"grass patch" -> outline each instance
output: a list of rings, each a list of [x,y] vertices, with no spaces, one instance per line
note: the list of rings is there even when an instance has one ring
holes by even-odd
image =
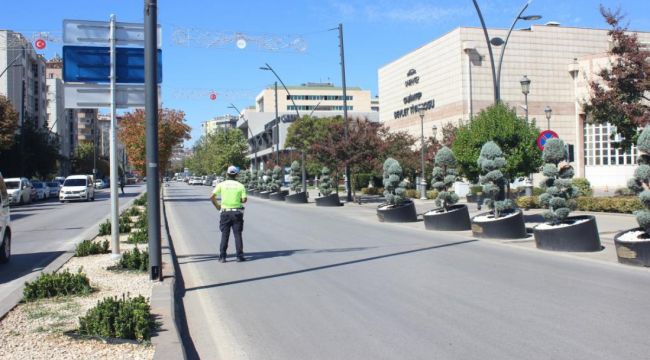
[[[150,339],[155,326],[155,322],[151,314],[148,300],[141,296],[133,298],[122,295],[122,298],[112,297],[105,298],[87,312],[85,316],[79,318],[79,334],[85,336],[90,336],[104,338],[116,338],[142,341]]]
[[[75,256],[80,257],[99,254],[104,254],[109,253],[109,241],[105,239],[102,243],[95,242],[91,240],[85,240],[78,244],[75,249]]]
[[[37,279],[32,282],[26,282],[23,292],[23,301],[30,302],[39,299],[50,298],[62,296],[83,295],[87,295],[93,291],[88,278],[81,268],[75,274],[71,273],[67,270],[61,272],[49,274],[42,273]]]

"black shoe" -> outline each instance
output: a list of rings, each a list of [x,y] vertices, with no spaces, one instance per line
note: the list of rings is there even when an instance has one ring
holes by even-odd
[[[226,261],[226,257],[224,256],[220,256],[218,260],[220,263],[225,263]]]
[[[241,256],[237,256],[237,260],[235,261],[239,262],[243,262],[248,260],[242,255]]]

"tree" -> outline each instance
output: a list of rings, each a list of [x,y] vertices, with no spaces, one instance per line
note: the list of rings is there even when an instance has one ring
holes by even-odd
[[[295,192],[297,193],[302,191],[302,185],[301,166],[299,161],[293,161],[291,165],[291,180],[290,189]]]
[[[58,137],[50,133],[46,127],[36,127],[34,119],[26,119],[25,123],[20,129],[20,134],[14,137],[13,144],[7,149],[0,151],[0,168],[5,176],[22,176],[30,178],[35,177],[44,179],[50,177],[56,173],[57,167],[57,162],[60,158],[59,153],[60,145]]]
[[[406,185],[403,179],[403,172],[399,162],[391,158],[385,160],[383,167],[383,174],[384,196],[388,204],[393,205],[399,205],[407,201],[405,194],[406,192]]]
[[[567,159],[567,155],[564,142],[560,139],[549,139],[545,144],[543,152],[543,159],[545,163],[543,169],[543,173],[547,178],[541,183],[546,192],[539,197],[539,201],[542,206],[550,210],[543,214],[546,221],[556,224],[566,219],[571,211],[576,209],[577,205],[574,198],[578,196],[578,189],[572,185],[572,179],[574,175],[574,169],[569,165],[558,166],[561,162]]]
[[[330,195],[333,191],[333,187],[332,180],[330,176],[330,169],[327,167],[323,167],[321,171],[320,181],[319,186],[320,193],[324,196],[326,196]]]
[[[269,190],[272,192],[280,192],[283,182],[283,171],[281,167],[277,165],[273,168],[271,177],[272,179]]]
[[[325,165],[332,166],[335,164],[325,164],[319,163],[318,158],[314,157],[313,148],[314,144],[322,141],[328,137],[332,124],[343,124],[343,119],[339,116],[328,118],[315,118],[307,116],[303,116],[292,123],[287,130],[287,136],[285,142],[285,148],[291,148],[306,154],[306,160],[305,167],[308,173],[315,174],[319,172],[321,167]]]
[[[185,116],[184,112],[172,109],[158,109],[158,158],[159,156],[158,168],[159,174],[164,174],[169,164],[173,148],[181,143],[185,140],[189,140],[191,128],[185,123]],[[145,175],[146,171],[146,139],[145,132],[146,128],[145,119],[145,110],[138,109],[134,112],[126,113],[120,123],[118,136],[120,140],[125,146],[130,164]]]
[[[5,96],[0,95],[0,151],[9,149],[14,142],[15,135],[18,128],[18,114],[13,107],[13,106]]]
[[[442,147],[437,153],[435,157],[435,166],[432,171],[432,182],[431,186],[438,191],[438,195],[436,199],[436,206],[442,207],[443,210],[448,212],[449,206],[456,204],[459,199],[458,195],[449,190],[457,179],[457,174],[456,170],[457,162],[452,151],[447,147]]]
[[[500,196],[507,181],[501,169],[505,167],[507,163],[503,153],[499,147],[495,142],[490,141],[482,146],[477,163],[481,170],[482,174],[480,178],[480,183],[482,186],[482,192],[488,198],[483,202],[489,209],[493,211],[494,218],[498,218],[503,212],[513,208],[513,202],[509,199],[503,200],[499,200]]]
[[[601,5],[600,12],[611,28],[608,33],[612,40],[613,45],[608,53],[611,58],[611,68],[604,68],[597,74],[600,79],[596,79],[589,82],[591,92],[590,101],[583,106],[585,111],[597,124],[610,123],[616,127],[616,133],[611,134],[613,140],[619,133],[622,139],[618,144],[619,148],[628,149],[636,140],[640,127],[650,124],[650,107],[647,103],[650,99],[650,51],[646,50],[639,41],[637,35],[627,32],[627,28],[621,25],[623,19],[620,10],[613,11],[605,8]]]
[[[650,234],[650,126],[646,125],[644,129],[638,138],[637,147],[640,153],[638,160],[639,165],[634,174],[634,177],[628,181],[628,188],[633,192],[638,195],[645,209],[635,212],[636,219],[640,227],[644,230],[646,234]]]
[[[238,129],[220,129],[215,132],[201,137],[196,143],[194,147],[194,153],[188,164],[191,171],[197,174],[220,174],[227,170],[228,166],[234,165],[240,167],[245,167],[249,162],[246,156],[248,152],[247,140],[242,131]]]
[[[529,123],[517,117],[514,109],[510,109],[506,105],[499,103],[482,110],[472,121],[459,127],[452,148],[458,162],[460,173],[472,182],[476,182],[481,171],[476,161],[484,144],[489,141],[494,141],[502,151],[507,161],[502,170],[504,176],[508,179],[512,179],[518,176],[526,176],[537,171],[542,164],[541,153],[536,146],[536,140],[540,132],[536,126],[534,120]]]

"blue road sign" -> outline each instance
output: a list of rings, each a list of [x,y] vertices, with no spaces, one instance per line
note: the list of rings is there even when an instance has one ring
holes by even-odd
[[[67,82],[109,83],[110,67],[110,47],[80,46],[63,46],[63,79]],[[116,83],[133,84],[144,83],[144,48],[136,48],[116,47]],[[157,50],[158,54],[157,59],[158,63],[157,70],[158,83],[162,83],[162,50]]]

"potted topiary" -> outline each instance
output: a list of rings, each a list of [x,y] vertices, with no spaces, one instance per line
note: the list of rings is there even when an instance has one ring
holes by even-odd
[[[425,228],[429,230],[442,230],[453,231],[470,230],[471,228],[469,213],[467,206],[463,204],[456,204],[459,199],[458,195],[450,190],[454,183],[458,179],[456,167],[457,162],[453,153],[448,147],[442,147],[436,154],[434,161],[435,166],[432,172],[432,179],[431,184],[434,189],[438,191],[438,195],[436,199],[436,205],[440,208],[429,211],[423,215]]]
[[[293,194],[285,196],[285,201],[289,203],[307,203],[308,193],[302,191],[302,186],[301,165],[299,161],[293,161],[291,165],[291,180],[290,189],[295,193]]]
[[[261,181],[262,181],[260,186],[261,190],[259,194],[260,197],[264,199],[269,199],[271,194],[272,172],[271,170],[266,170],[261,177]]]
[[[333,187],[332,180],[330,174],[330,169],[327,167],[323,167],[321,171],[321,175],[319,187],[320,192],[322,196],[315,199],[316,205],[319,206],[342,206],[343,204],[340,200],[338,192],[333,192]]]
[[[631,265],[650,267],[650,126],[646,126],[637,140],[637,149],[641,153],[637,161],[639,165],[634,174],[634,177],[628,181],[628,188],[633,192],[639,196],[639,198],[646,209],[636,211],[635,214],[639,227],[633,229],[620,232],[614,237],[614,241],[619,262]]]
[[[282,191],[283,177],[283,171],[280,166],[276,165],[273,169],[271,176],[271,180],[269,188],[271,192],[268,199],[275,201],[285,201],[286,192]]]
[[[576,198],[578,194],[578,189],[572,185],[572,178],[575,174],[573,168],[569,164],[561,165],[559,164],[567,159],[567,153],[564,142],[560,139],[549,139],[545,144],[543,152],[543,159],[545,163],[543,167],[543,174],[547,177],[540,185],[546,192],[539,196],[539,201],[542,206],[550,210],[543,214],[546,222],[534,227],[534,234],[536,246],[541,249],[563,251],[597,251],[602,249],[596,223],[595,217],[590,215],[569,217],[570,212],[576,208]]]
[[[249,174],[250,180],[249,180],[247,192],[249,196],[257,196],[258,188],[257,182],[258,182],[257,170],[255,169],[251,169]]]
[[[417,216],[415,207],[413,202],[405,196],[406,188],[406,184],[403,180],[403,172],[399,162],[392,158],[388,158],[384,163],[383,168],[384,172],[383,175],[384,195],[386,202],[378,206],[377,211],[377,216],[381,222],[413,222],[417,221]]]
[[[480,183],[483,187],[482,191],[484,199],[484,205],[487,206],[490,212],[477,215],[471,219],[473,235],[480,238],[494,238],[509,239],[522,238],[526,237],[526,232],[523,214],[520,209],[515,209],[513,201],[509,199],[503,199],[504,189],[507,181],[500,169],[506,165],[506,161],[500,148],[495,142],[490,141],[483,145],[477,162],[482,173],[480,177]]]
[[[245,170],[243,171],[241,171],[238,176],[238,181],[247,189],[249,188],[250,184],[250,172]]]

